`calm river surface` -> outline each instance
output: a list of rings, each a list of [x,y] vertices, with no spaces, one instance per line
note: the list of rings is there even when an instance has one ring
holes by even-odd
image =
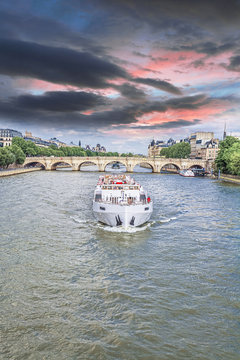
[[[141,228],[126,232],[98,224],[92,217],[92,197],[99,173],[62,171],[48,172],[42,171],[0,179],[0,317],[0,359],[57,359],[150,360],[207,359],[239,360],[240,318],[239,248],[240,236],[240,187],[224,184],[204,178],[184,178],[177,175],[163,175],[147,173],[134,174],[135,178],[149,190],[154,201],[154,212],[150,223]]]

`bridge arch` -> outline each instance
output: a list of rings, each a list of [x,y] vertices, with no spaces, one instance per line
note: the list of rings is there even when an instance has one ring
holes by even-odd
[[[144,161],[140,161],[136,163],[135,163],[133,167],[133,172],[154,172],[154,167],[150,162]]]
[[[196,165],[192,165],[188,168],[193,169],[202,169],[200,170],[204,169],[204,167],[198,164],[194,164]]]
[[[160,172],[171,172],[175,173],[179,171],[180,170],[180,166],[177,164],[173,162],[168,162],[170,163],[166,163],[161,166]]]
[[[77,170],[80,171],[99,171],[99,169],[98,165],[95,161],[89,160],[86,160],[82,161],[82,162],[78,164]],[[88,167],[92,166],[91,167],[91,168]],[[94,169],[93,167],[94,165]]]
[[[59,165],[64,167],[64,165],[67,165],[67,167],[72,167],[72,164],[67,161],[65,161],[64,159],[53,163],[52,162],[51,169],[52,170],[57,170],[57,168]]]
[[[111,171],[118,170],[117,166],[115,169],[111,167],[115,164],[120,166],[119,170],[123,171],[121,172],[126,172],[127,168],[127,166],[125,162],[121,160],[113,160],[109,161],[106,161],[104,165],[104,171],[109,172],[107,171]],[[124,165],[124,169],[123,167]]]
[[[40,161],[30,161],[24,164],[24,168],[27,168],[40,167],[44,170],[46,169],[46,165]]]

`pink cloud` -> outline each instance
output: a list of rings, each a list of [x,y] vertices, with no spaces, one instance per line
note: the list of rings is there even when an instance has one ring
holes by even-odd
[[[148,126],[155,125],[164,125],[165,123],[170,124],[180,119],[181,119],[194,123],[194,119],[200,119],[202,123],[199,123],[199,126],[209,125],[209,122],[214,122],[221,117],[224,112],[232,108],[232,104],[226,100],[213,100],[210,104],[205,105],[198,109],[168,109],[165,113],[155,112],[149,113],[142,116],[138,118],[138,122],[130,124],[124,128],[118,129],[117,126],[112,128],[103,130],[104,134],[114,136],[121,138],[129,139],[133,138],[141,140],[147,137],[157,136],[161,138],[161,134],[165,136],[169,136],[177,132],[177,127],[168,128],[166,127],[155,129],[148,128]],[[192,132],[191,127],[192,126],[188,126],[181,129],[181,137],[188,136]]]
[[[195,85],[201,83],[209,83],[213,80],[223,80],[229,78],[230,76],[229,72],[222,67],[222,63],[226,63],[233,52],[227,52],[217,55],[211,57],[194,51],[168,52],[164,52],[152,52],[151,57],[156,59],[160,58],[160,60],[153,60],[148,58],[144,58],[145,62],[141,68],[131,71],[131,75],[134,77],[151,77],[156,78],[156,72],[160,70],[161,74],[157,76],[163,80],[169,81],[180,86],[188,82],[192,85]],[[203,62],[202,66],[197,67],[195,62],[202,60]],[[168,59],[167,61],[162,61],[161,58]]]
[[[71,90],[71,91],[79,89],[77,87],[62,85],[36,79],[18,78],[16,81],[16,87],[19,88],[27,90],[36,91],[40,91],[44,92],[47,91],[67,91]]]
[[[94,111],[92,110],[86,110],[88,111],[80,112],[85,115],[90,115],[94,113]]]

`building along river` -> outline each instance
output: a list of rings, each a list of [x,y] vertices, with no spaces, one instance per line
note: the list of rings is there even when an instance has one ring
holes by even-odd
[[[1,341],[0,359],[57,359],[105,359],[110,360],[159,359],[163,360],[194,359],[239,360],[239,302],[240,296],[239,267],[240,213],[240,187],[204,178],[184,178],[177,175],[164,175],[145,173],[143,169],[134,176],[150,193],[154,201],[154,210],[151,222],[142,227],[123,232],[118,228],[111,228],[97,223],[92,216],[92,198],[99,172],[41,171],[0,179],[0,197],[1,201],[0,222],[0,261],[1,265],[0,284]]]

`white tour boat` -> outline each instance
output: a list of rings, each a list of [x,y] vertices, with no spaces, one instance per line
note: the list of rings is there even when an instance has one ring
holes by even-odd
[[[144,190],[141,185],[137,183],[134,179],[127,175],[122,174],[111,175],[109,174],[104,176],[100,176],[94,193],[93,206],[93,213],[98,221],[111,226],[122,226],[126,228],[130,226],[139,226],[145,223],[149,220],[153,210],[153,204],[151,199]]]

